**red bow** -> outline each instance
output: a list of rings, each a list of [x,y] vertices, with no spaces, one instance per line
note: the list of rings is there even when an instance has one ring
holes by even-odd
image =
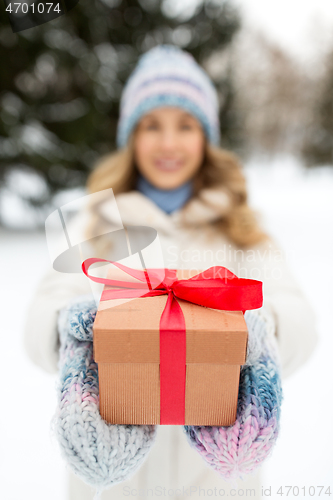
[[[255,309],[261,307],[263,302],[262,289],[262,282],[256,280],[239,278],[225,267],[219,266],[212,267],[186,280],[177,280],[176,269],[146,269],[142,271],[127,267],[117,262],[95,258],[88,258],[82,264],[82,270],[89,279],[118,288],[114,290],[103,290],[100,301],[118,298],[126,298],[149,297],[168,294],[168,298],[160,319],[160,425],[184,425],[185,421],[186,346],[186,330],[185,319],[177,298],[185,300],[201,306],[227,311]],[[149,291],[139,283],[128,282],[95,277],[88,274],[88,268],[95,262],[108,262],[113,264],[135,278],[148,285]],[[163,281],[159,278],[161,272],[165,275]]]

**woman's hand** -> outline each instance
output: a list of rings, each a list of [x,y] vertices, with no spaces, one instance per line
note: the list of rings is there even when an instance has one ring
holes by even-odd
[[[189,443],[203,458],[208,466],[212,468],[226,480],[232,481],[250,474],[262,464],[271,453],[272,449],[276,442],[279,431],[280,410],[283,397],[281,383],[281,368],[275,332],[276,325],[270,313],[263,308],[259,310],[247,311],[244,316],[248,327],[248,343],[246,363],[241,366],[236,423],[230,426],[183,426]],[[224,382],[217,380],[218,385]]]
[[[60,378],[58,386],[58,405],[56,413],[52,420],[52,428],[59,443],[62,457],[67,461],[73,471],[85,482],[101,491],[125,480],[132,476],[141,465],[155,441],[156,433],[156,426],[150,425],[112,425],[103,420],[99,414],[98,366],[93,359],[92,329],[97,309],[94,299],[90,296],[79,296],[59,312],[58,321],[58,328],[60,339],[60,347],[59,370]]]

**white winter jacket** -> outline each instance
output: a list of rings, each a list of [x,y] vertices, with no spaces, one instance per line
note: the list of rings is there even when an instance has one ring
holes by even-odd
[[[152,201],[136,190],[115,196],[123,226],[148,225],[157,230],[163,253],[165,267],[205,269],[217,265],[227,267],[239,277],[263,280],[264,308],[274,316],[276,324],[276,333],[282,366],[282,379],[286,378],[307,361],[317,342],[317,337],[314,312],[303,294],[289,269],[282,251],[275,242],[262,243],[247,251],[240,251],[225,235],[218,232],[208,223],[216,218],[216,212],[198,200],[190,200],[183,208],[168,215]],[[167,488],[177,485],[187,487],[198,485],[203,488],[223,488],[228,492],[231,486],[213,471],[207,468],[202,459],[186,442],[180,426],[160,426],[157,442],[149,453],[146,461],[133,478],[110,489],[102,498],[123,498],[130,489],[154,487],[161,484]],[[57,330],[57,316],[60,309],[66,306],[69,300],[78,295],[91,294],[91,284],[83,273],[60,273],[54,270],[50,261],[50,266],[40,283],[31,302],[25,326],[25,348],[32,361],[44,370],[51,373],[57,372],[59,342]],[[93,491],[70,472],[71,499],[77,498],[84,499],[93,498]],[[82,209],[69,225],[67,230],[82,234],[88,220],[87,210]],[[101,220],[109,227],[115,224],[114,213],[110,204],[107,200],[100,207]],[[256,495],[250,498],[260,498],[260,471],[246,482],[239,482],[239,488],[252,487],[256,488]],[[184,217],[191,222],[191,227],[185,227],[182,222]]]

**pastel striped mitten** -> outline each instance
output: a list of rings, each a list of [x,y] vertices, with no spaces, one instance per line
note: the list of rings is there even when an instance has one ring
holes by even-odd
[[[184,431],[190,444],[202,457],[208,466],[213,469],[226,480],[233,484],[237,478],[244,479],[246,475],[254,473],[257,469],[271,453],[278,436],[281,404],[283,399],[281,383],[281,366],[279,357],[277,341],[275,337],[275,321],[269,312],[262,308],[257,310],[247,310],[244,315],[249,334],[246,362],[241,368],[236,422],[230,426],[184,426]]]
[[[155,440],[157,426],[149,425],[111,425],[102,419],[99,412],[98,366],[93,359],[93,333],[92,328],[97,310],[94,299],[90,295],[78,297],[59,312],[58,321],[58,329],[60,338],[59,381],[57,390],[58,402],[57,409],[50,425],[59,443],[61,454],[74,473],[86,483],[97,489],[97,498],[103,490],[128,479],[135,473],[144,461]]]

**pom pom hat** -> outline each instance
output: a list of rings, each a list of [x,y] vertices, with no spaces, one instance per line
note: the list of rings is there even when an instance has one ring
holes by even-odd
[[[174,106],[179,107],[189,112],[197,118],[201,124],[208,141],[219,146],[220,138],[220,126],[218,113],[219,107],[217,92],[207,73],[198,64],[191,54],[182,50],[176,46],[167,44],[157,46],[142,55],[124,87],[120,102],[120,114],[117,131],[117,147],[124,147],[127,143],[129,137],[134,128],[143,115],[154,108],[168,106]]]

